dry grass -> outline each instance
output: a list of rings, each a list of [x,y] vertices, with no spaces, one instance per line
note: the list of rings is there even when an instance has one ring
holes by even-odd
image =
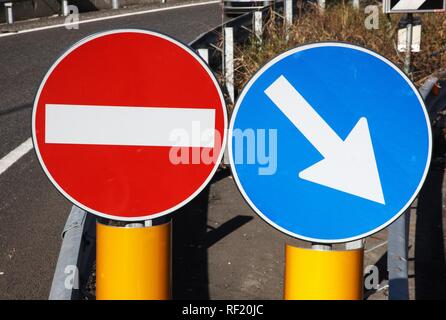
[[[363,23],[368,15],[364,13],[364,9],[356,10],[347,4],[339,3],[326,9],[325,14],[321,13],[315,5],[310,5],[299,12],[299,16],[288,34],[288,41],[284,28],[277,24],[277,14],[272,14],[270,22],[265,28],[264,40],[262,45],[253,41],[244,47],[237,50],[236,73],[236,87],[241,88],[257,70],[269,60],[288,49],[307,43],[322,41],[344,41],[365,47],[380,53],[402,68],[404,63],[404,53],[397,52],[396,46],[397,25],[401,15],[392,15],[388,17],[381,13],[382,9],[380,6],[379,26],[377,30],[368,30]],[[422,15],[422,33],[421,52],[412,54],[412,72],[411,77],[418,86],[429,74],[446,67],[446,53],[439,54],[433,57],[432,53],[446,47],[446,15],[441,13]]]

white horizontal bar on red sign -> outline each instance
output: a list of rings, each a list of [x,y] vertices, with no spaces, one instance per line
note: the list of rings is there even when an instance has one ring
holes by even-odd
[[[143,146],[214,147],[215,109],[185,108],[106,106],[75,105],[59,104],[46,104],[45,127],[45,143],[52,144],[77,144],[100,145]]]

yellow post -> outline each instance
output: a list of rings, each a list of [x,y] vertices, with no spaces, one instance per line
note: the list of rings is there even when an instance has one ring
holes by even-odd
[[[286,245],[285,252],[285,274],[284,299],[289,300],[361,300],[363,296],[363,248],[353,250],[329,251],[300,248]]]
[[[96,299],[101,300],[166,300],[171,298],[171,222],[165,224],[147,227],[117,227],[97,223],[96,283]]]

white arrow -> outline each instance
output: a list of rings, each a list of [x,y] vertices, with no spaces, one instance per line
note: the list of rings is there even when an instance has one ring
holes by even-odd
[[[324,159],[299,173],[299,178],[379,203],[385,204],[383,193],[367,121],[364,117],[360,119],[344,141],[336,133],[289,82],[284,76],[280,76],[277,80],[266,89],[265,93],[321,154]]]
[[[426,0],[400,0],[396,5],[391,8],[393,10],[415,10],[419,8]]]

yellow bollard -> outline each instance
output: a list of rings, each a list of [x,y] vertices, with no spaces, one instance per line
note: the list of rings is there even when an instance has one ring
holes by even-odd
[[[117,227],[97,223],[96,283],[96,299],[101,300],[166,300],[171,298],[171,222],[165,224],[147,227]]]
[[[363,296],[363,248],[353,250],[329,251],[300,248],[286,245],[285,252],[285,274],[284,299],[289,300],[361,300]]]

